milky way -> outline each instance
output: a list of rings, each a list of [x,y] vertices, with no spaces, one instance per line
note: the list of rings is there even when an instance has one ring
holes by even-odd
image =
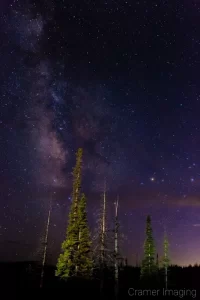
[[[72,185],[72,171],[75,161],[75,153],[79,147],[83,148],[84,154],[82,187],[88,198],[89,222],[94,225],[97,210],[99,209],[103,184],[106,178],[108,193],[108,210],[113,213],[113,204],[118,194],[120,199],[119,213],[123,232],[127,237],[123,251],[133,264],[137,252],[142,255],[146,214],[151,214],[158,251],[161,255],[163,232],[167,227],[171,248],[172,261],[184,264],[199,260],[199,206],[200,202],[199,167],[199,138],[200,134],[199,111],[200,96],[199,85],[199,17],[200,9],[198,3],[185,1],[181,5],[176,1],[149,4],[145,1],[112,1],[106,3],[70,0],[65,3],[56,0],[39,2],[30,0],[23,5],[18,1],[4,1],[0,4],[5,13],[0,20],[1,54],[0,58],[1,98],[0,123],[2,156],[1,167],[2,196],[0,214],[2,223],[0,235],[1,241],[14,240],[20,241],[20,247],[16,249],[16,259],[28,256],[30,249],[23,250],[24,240],[32,250],[39,244],[45,225],[50,199],[54,199],[50,235],[53,262],[55,262],[65,233]],[[3,252],[2,257],[6,256],[8,251]],[[1,250],[10,248],[5,246]]]
[[[36,74],[37,80],[32,87],[32,91],[33,91],[30,95],[32,104],[29,124],[30,128],[30,133],[31,145],[35,151],[35,154],[37,159],[35,173],[37,183],[48,187],[49,186],[60,187],[64,186],[67,187],[67,183],[64,176],[63,171],[66,163],[67,151],[63,149],[63,146],[57,136],[55,129],[53,129],[54,113],[47,107],[51,100],[51,94],[49,88],[49,73],[48,66],[45,65],[45,63],[41,63],[38,67]]]

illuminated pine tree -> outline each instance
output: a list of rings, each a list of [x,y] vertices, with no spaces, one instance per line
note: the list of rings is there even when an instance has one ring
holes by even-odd
[[[141,271],[141,277],[149,276],[153,274],[154,273],[156,269],[155,258],[155,248],[154,244],[153,233],[151,225],[151,218],[148,214],[146,224],[146,237],[144,245],[144,257],[142,262]]]
[[[168,269],[170,261],[169,256],[169,244],[166,233],[165,231],[164,240],[163,246],[164,250],[163,248],[164,252],[163,262],[163,266],[165,273],[165,287],[167,290],[168,286]]]
[[[82,160],[83,152],[82,148],[79,148],[76,154],[76,164],[74,169],[73,170],[73,179],[74,177],[73,184],[72,201],[72,208],[74,217],[74,221],[76,221],[77,217],[78,209],[78,203],[80,199],[81,180],[82,170]]]
[[[77,223],[79,230],[79,236],[78,249],[76,253],[76,265],[78,266],[77,271],[77,276],[84,277],[86,278],[91,276],[92,274],[93,264],[91,256],[91,242],[90,235],[87,218],[86,207],[86,199],[84,194],[82,194],[78,207]]]
[[[82,165],[82,156],[83,152],[81,148],[79,148],[76,155],[76,163],[75,167],[73,171],[73,183],[72,202],[70,211],[66,237],[65,241],[62,244],[62,252],[58,259],[57,266],[56,275],[64,279],[77,275],[77,271],[76,254],[78,248],[79,240],[78,214],[78,206],[80,198],[81,177]]]

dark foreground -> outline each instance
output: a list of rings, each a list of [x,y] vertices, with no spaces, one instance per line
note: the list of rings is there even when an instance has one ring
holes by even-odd
[[[1,287],[11,289],[38,289],[38,291],[45,293],[53,293],[53,289],[63,291],[66,296],[72,297],[78,299],[87,297],[88,300],[92,295],[92,299],[115,299],[116,286],[113,277],[113,270],[106,270],[104,276],[103,289],[101,284],[102,282],[97,274],[95,279],[88,281],[79,279],[75,279],[68,282],[64,282],[59,280],[54,276],[55,272],[55,268],[50,266],[46,267],[44,281],[42,290],[40,287],[40,282],[41,266],[33,262],[19,263],[0,263],[0,279]],[[181,268],[183,267],[173,266],[169,268],[168,283],[168,290],[165,289],[164,275],[162,269],[154,278],[143,281],[140,280],[140,268],[126,266],[120,269],[119,276],[119,284],[118,299],[138,298],[149,297],[153,298],[158,297],[182,299],[200,299],[200,267],[198,266]]]

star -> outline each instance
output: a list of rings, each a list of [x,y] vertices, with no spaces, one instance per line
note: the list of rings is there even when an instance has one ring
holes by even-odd
[[[73,176],[72,172],[75,162],[77,148],[83,147],[83,168],[81,178],[81,192],[86,194],[88,210],[88,220],[93,233],[93,210],[98,211],[101,204],[103,183],[106,176],[108,205],[119,193],[121,201],[121,222],[125,232],[133,232],[128,238],[134,245],[132,249],[128,249],[121,255],[129,257],[132,264],[132,253],[140,250],[143,241],[140,240],[145,221],[145,214],[152,214],[153,225],[163,222],[173,234],[171,241],[172,261],[182,264],[184,258],[192,262],[199,259],[200,240],[197,233],[185,230],[181,240],[192,252],[184,253],[184,246],[176,250],[175,246],[185,224],[200,223],[197,210],[200,205],[198,188],[197,184],[200,173],[194,171],[198,169],[200,120],[196,107],[200,101],[200,87],[198,81],[198,46],[200,45],[198,32],[184,22],[185,16],[184,9],[180,8],[177,15],[176,6],[165,1],[165,15],[163,19],[161,5],[144,5],[145,1],[124,1],[125,5],[118,6],[117,1],[97,2],[88,9],[84,6],[79,8],[75,1],[70,0],[63,6],[61,1],[46,1],[45,14],[36,0],[32,5],[17,5],[17,0],[3,0],[3,4],[13,2],[13,9],[2,18],[3,36],[7,42],[1,45],[1,88],[0,139],[1,157],[0,161],[1,191],[0,217],[1,222],[0,235],[4,235],[2,241],[10,240],[17,230],[18,234],[35,247],[36,239],[46,226],[46,215],[51,197],[53,202],[52,217],[50,224],[58,224],[49,238],[50,244],[55,237],[57,241],[56,249],[60,249],[65,229],[68,210],[72,200]],[[169,24],[175,16],[181,23],[181,28],[188,40],[180,39],[178,44],[173,42],[180,34],[180,26],[173,26],[173,35]],[[163,225],[155,228],[155,242],[163,233]],[[26,260],[29,256],[28,249],[22,249],[18,256]],[[192,5],[188,3],[192,17],[197,24],[198,18]],[[56,251],[49,249],[52,258],[52,262],[56,264],[58,257]],[[181,55],[175,59],[173,54],[181,49]],[[120,15],[120,27],[116,17],[117,10]],[[7,245],[2,244],[5,254]],[[56,12],[54,8],[52,2],[56,2]],[[33,233],[29,234],[32,223]],[[137,206],[138,213],[134,214]]]

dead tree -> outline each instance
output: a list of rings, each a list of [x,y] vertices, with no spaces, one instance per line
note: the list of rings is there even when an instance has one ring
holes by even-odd
[[[103,200],[103,204],[102,219],[100,233],[100,271],[101,275],[100,282],[100,290],[101,294],[103,293],[104,285],[104,280],[105,262],[105,250],[106,232],[106,212],[107,214],[106,207],[106,182],[105,180],[104,185]]]
[[[113,250],[111,244],[111,240],[110,236],[111,230],[108,229],[107,218],[107,204],[106,185],[106,181],[104,181],[104,184],[102,196],[102,201],[100,213],[97,219],[97,226],[95,234],[93,238],[93,253],[95,264],[94,272],[96,269],[97,271],[97,275],[99,272],[100,278],[100,285],[101,293],[103,293],[105,280],[105,270],[110,266],[112,266],[113,260]]]
[[[170,261],[169,256],[169,244],[166,232],[165,230],[164,236],[163,249],[164,247],[163,251],[164,249],[163,265],[165,274],[165,289],[168,289],[168,270]]]
[[[119,252],[118,249],[118,232],[119,228],[118,215],[118,206],[119,200],[117,196],[117,199],[115,203],[115,224],[114,241],[114,257],[115,263],[114,261],[115,278],[115,295],[116,299],[118,298],[119,280],[119,276],[118,259]]]
[[[105,262],[105,241],[106,235],[105,237],[106,233],[106,182],[104,185],[103,202],[103,206],[102,219],[101,232],[100,253],[101,265],[104,266]]]
[[[44,245],[43,258],[42,262],[42,266],[40,280],[40,288],[44,287],[43,286],[44,278],[44,270],[46,262],[47,248],[48,242],[49,228],[51,215],[52,207],[52,200],[50,200],[48,216],[47,221],[45,236]]]

